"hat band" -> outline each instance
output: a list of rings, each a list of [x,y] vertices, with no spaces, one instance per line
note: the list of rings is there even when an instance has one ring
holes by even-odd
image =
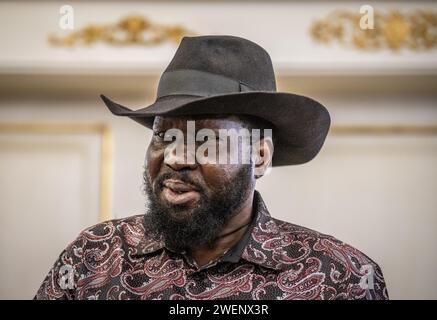
[[[242,82],[223,76],[203,71],[188,69],[182,69],[184,70],[179,70],[164,72],[159,83],[157,93],[157,98],[172,95],[189,95],[205,97],[210,96],[232,93],[256,91]]]

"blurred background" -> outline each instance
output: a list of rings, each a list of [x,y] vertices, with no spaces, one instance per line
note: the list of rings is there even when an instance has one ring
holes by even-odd
[[[258,182],[258,187],[273,216],[335,236],[366,253],[382,267],[391,299],[437,299],[437,130],[437,3],[429,1],[202,1],[1,1],[0,9],[0,299],[31,299],[59,254],[83,229],[100,221],[144,213],[144,198],[141,190],[144,155],[152,133],[131,120],[112,116],[99,99],[101,93],[135,109],[146,106],[154,101],[158,79],[172,57],[182,35],[228,34],[247,38],[261,45],[269,52],[275,67],[279,91],[291,92],[310,96],[326,105],[332,116],[332,127],[324,148],[314,160],[304,165],[276,168]]]

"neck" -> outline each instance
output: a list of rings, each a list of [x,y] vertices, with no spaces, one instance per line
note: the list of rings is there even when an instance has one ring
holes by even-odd
[[[207,264],[211,261],[222,255],[227,250],[233,247],[242,237],[249,226],[252,219],[253,202],[254,192],[253,189],[247,198],[240,207],[237,214],[234,215],[216,239],[213,246],[196,248],[192,249],[191,254],[199,267]]]

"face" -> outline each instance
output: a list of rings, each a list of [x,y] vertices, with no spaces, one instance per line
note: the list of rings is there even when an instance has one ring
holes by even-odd
[[[232,129],[239,130],[246,127],[246,123],[235,117],[218,118],[192,117],[156,117],[153,128],[154,134],[147,151],[144,178],[145,189],[148,199],[148,210],[146,216],[146,226],[163,236],[167,246],[175,250],[188,250],[194,246],[206,246],[211,245],[232,217],[236,214],[248,195],[252,193],[255,185],[254,167],[252,163],[247,164],[207,163],[200,164],[196,159],[192,162],[187,161],[190,151],[186,144],[188,140],[187,121],[194,121],[196,133],[203,129],[210,129],[219,136],[219,129]],[[170,129],[179,129],[183,134],[182,153],[170,147],[176,145],[175,141],[165,141],[165,134]],[[200,147],[198,142],[195,148]]]

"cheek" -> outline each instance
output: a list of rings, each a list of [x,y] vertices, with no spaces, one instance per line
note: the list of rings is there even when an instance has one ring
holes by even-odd
[[[153,145],[149,145],[149,146],[146,153],[145,166],[146,169],[149,177],[152,183],[154,181],[159,173],[161,167],[164,159],[164,150],[153,147]]]
[[[201,168],[202,174],[205,182],[212,191],[219,191],[229,187],[229,183],[237,176],[239,165],[202,165]]]

